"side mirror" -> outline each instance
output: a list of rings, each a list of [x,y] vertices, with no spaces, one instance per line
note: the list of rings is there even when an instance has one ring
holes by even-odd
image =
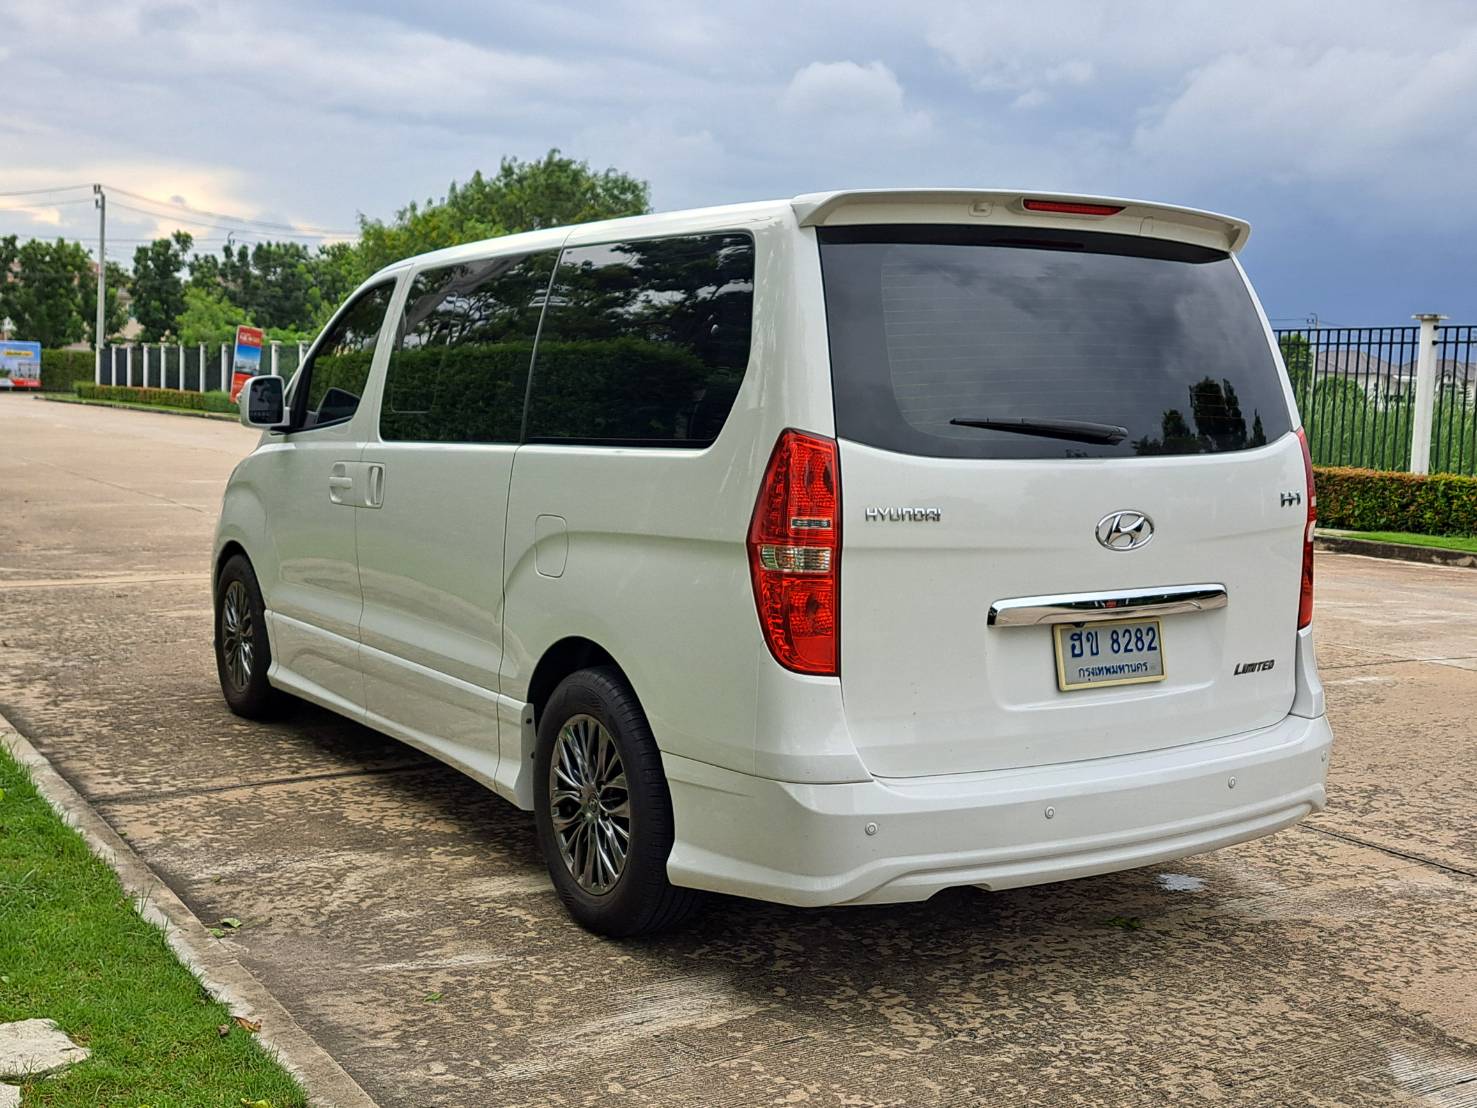
[[[240,392],[238,402],[241,424],[250,427],[273,429],[281,429],[286,423],[284,392],[284,382],[282,378],[270,375],[251,377]]]

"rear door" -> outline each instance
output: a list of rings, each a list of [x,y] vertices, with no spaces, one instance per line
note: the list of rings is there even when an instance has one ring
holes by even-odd
[[[930,226],[820,228],[843,495],[841,679],[849,727],[868,769],[883,777],[945,774],[1089,759],[1210,739],[1275,723],[1290,710],[1305,510],[1302,456],[1276,358],[1240,268],[1224,251],[1137,236],[1056,230]],[[1179,608],[1133,625],[1108,621],[1042,624],[1069,603],[1122,612],[1146,595]]]

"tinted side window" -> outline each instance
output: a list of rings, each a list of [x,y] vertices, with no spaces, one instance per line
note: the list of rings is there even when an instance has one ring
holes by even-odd
[[[540,315],[557,254],[556,250],[539,254],[507,256],[426,271],[415,277],[408,294],[398,340],[390,358],[380,418],[381,438],[392,440],[493,443],[519,441],[528,374]]]
[[[529,403],[527,437],[531,441],[568,441],[655,446],[702,447],[713,442],[727,419],[749,358],[754,274],[754,243],[747,234],[726,233],[626,242],[566,249],[560,259],[539,339]]]
[[[390,280],[366,290],[343,312],[323,337],[302,369],[295,391],[293,406],[293,428],[309,429],[342,422],[352,417],[357,409],[368,377],[378,336],[394,291],[394,281]]]

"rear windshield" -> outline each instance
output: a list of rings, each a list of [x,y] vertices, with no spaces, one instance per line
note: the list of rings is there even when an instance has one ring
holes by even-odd
[[[1234,262],[1224,251],[1124,235],[1006,228],[881,226],[818,230],[830,337],[837,435],[887,450],[927,456],[974,458],[1118,457],[1209,453],[1257,447],[1291,431],[1291,418],[1264,328]],[[963,425],[954,420],[1009,424],[1012,430]]]

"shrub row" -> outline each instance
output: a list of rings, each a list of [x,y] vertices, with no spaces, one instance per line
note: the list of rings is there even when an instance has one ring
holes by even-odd
[[[1477,478],[1452,475],[1426,476],[1343,467],[1315,467],[1319,522],[1321,526],[1362,531],[1390,531],[1437,535],[1477,535]]]
[[[80,398],[111,401],[181,409],[234,413],[239,410],[227,393],[222,391],[198,392],[167,389],[98,385],[89,381],[74,383],[75,392]]]
[[[41,386],[43,391],[65,392],[70,391],[75,383],[81,381],[90,382],[94,380],[95,356],[92,350],[43,349],[41,357]]]

